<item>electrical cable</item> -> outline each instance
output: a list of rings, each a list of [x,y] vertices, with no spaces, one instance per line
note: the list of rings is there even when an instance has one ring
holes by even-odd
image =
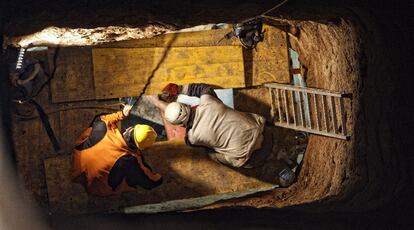
[[[266,16],[266,14],[280,7],[286,3],[287,2],[289,1],[287,0],[285,0],[280,3],[276,5],[270,9],[259,15],[259,17],[262,16]]]
[[[31,99],[30,99],[29,103],[30,103],[35,107],[38,112],[40,118],[42,122],[44,128],[53,146],[55,153],[59,153],[61,150],[59,143],[52,128],[50,124],[49,119],[47,115],[44,111],[43,109],[35,100]]]
[[[267,14],[271,12],[280,7],[289,1],[290,0],[283,0],[283,1],[279,3],[273,7],[268,10],[267,10],[261,14],[260,14],[256,16],[245,19],[241,21],[241,23],[255,19],[263,18],[267,18],[269,17],[265,14]]]
[[[164,53],[157,65],[152,71],[151,75],[150,75],[145,84],[141,92],[138,96],[136,100],[133,103],[133,97],[128,98],[127,100],[130,100],[130,105],[134,106],[142,97],[142,95],[144,95],[147,89],[150,84],[152,79],[155,75],[156,70],[159,68],[163,61],[166,57],[168,52],[171,47],[171,45],[176,39],[176,34],[175,36],[171,41],[170,39],[169,44],[166,45],[167,49]]]
[[[123,104],[121,103],[118,103],[110,105],[94,106],[77,106],[59,109],[46,112],[44,113],[48,115],[64,111],[75,110],[80,109],[78,110],[87,109],[104,109],[116,111],[120,111],[119,110],[118,108],[109,108],[115,106],[120,106]],[[31,116],[27,116],[16,114],[14,114],[14,116],[19,118],[19,120],[26,121],[35,119],[40,117],[40,115]]]

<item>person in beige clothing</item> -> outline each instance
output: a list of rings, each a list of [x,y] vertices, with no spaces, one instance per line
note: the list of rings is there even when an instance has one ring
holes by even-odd
[[[186,129],[185,143],[192,146],[202,146],[214,150],[209,153],[210,158],[216,161],[234,167],[238,167],[251,168],[263,162],[267,155],[272,149],[272,137],[271,133],[265,125],[265,117],[252,113],[241,112],[228,107],[219,99],[211,86],[206,84],[192,84],[181,86],[173,84],[169,84],[162,93],[161,99],[156,95],[149,96],[152,103],[165,112],[165,119],[172,124],[177,125],[183,125]],[[200,103],[197,107],[192,108],[188,105],[176,102],[170,102],[179,94],[185,94],[189,96],[195,96],[200,98]]]

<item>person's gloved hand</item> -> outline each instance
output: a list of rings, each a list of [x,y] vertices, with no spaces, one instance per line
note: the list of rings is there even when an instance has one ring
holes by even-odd
[[[122,110],[124,116],[127,117],[130,115],[131,110],[133,106],[133,105],[126,104],[125,106],[124,104],[123,112]]]
[[[161,100],[165,101],[166,102],[170,102],[175,101],[178,96],[178,95],[180,92],[180,86],[177,86],[179,85],[173,83],[169,83],[168,85],[163,88],[162,93],[160,96]]]

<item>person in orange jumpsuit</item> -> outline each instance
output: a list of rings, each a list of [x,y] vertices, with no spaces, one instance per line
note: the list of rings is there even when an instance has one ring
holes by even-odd
[[[162,177],[158,173],[154,173],[149,165],[145,163],[142,152],[155,142],[157,135],[153,128],[147,125],[138,124],[129,128],[123,133],[121,133],[117,123],[129,116],[132,106],[126,104],[123,110],[115,113],[100,116],[96,117],[90,125],[75,142],[76,146],[73,150],[72,155],[72,181],[84,185],[88,193],[100,196],[105,196],[132,191],[138,186],[148,190],[159,186],[162,182]]]

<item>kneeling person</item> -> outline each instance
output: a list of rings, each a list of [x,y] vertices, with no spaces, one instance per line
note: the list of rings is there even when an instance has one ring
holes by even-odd
[[[257,165],[258,162],[263,161],[272,148],[272,140],[271,133],[265,127],[265,118],[257,114],[241,112],[228,107],[218,98],[213,89],[209,85],[203,84],[191,84],[182,86],[178,86],[174,84],[170,84],[165,88],[168,92],[163,92],[163,99],[167,101],[171,101],[173,96],[179,93],[200,98],[200,104],[194,109],[185,104],[175,102],[167,103],[161,100],[155,95],[151,96],[150,100],[165,113],[165,119],[169,122],[175,125],[183,125],[186,129],[186,144],[191,145],[202,146],[215,150],[208,155],[214,160],[235,167],[244,167],[248,168]]]
[[[145,162],[142,153],[143,150],[150,146],[155,142],[157,135],[155,131],[149,126],[139,124],[129,128],[123,133],[121,133],[116,123],[122,120],[129,116],[132,106],[126,105],[122,111],[116,113],[98,116],[78,139],[72,154],[72,181],[83,184],[88,192],[95,195],[104,196],[125,192],[132,191],[137,185],[145,189],[151,189],[158,186],[162,183],[162,177],[158,174],[153,172],[151,168]]]

